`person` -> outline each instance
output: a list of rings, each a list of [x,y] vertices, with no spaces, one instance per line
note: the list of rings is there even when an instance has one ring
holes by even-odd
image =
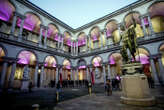
[[[61,90],[60,85],[60,83],[58,81],[56,88],[56,100],[58,103],[59,99]]]
[[[111,87],[110,80],[108,79],[105,86],[105,91],[107,95],[107,96],[112,95],[112,91]]]
[[[92,92],[92,83],[90,81],[88,84],[88,92],[90,96]]]

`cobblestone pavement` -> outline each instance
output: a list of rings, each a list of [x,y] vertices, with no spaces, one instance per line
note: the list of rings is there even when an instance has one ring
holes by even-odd
[[[93,92],[95,92],[90,96],[88,96],[88,93],[87,88],[82,87],[84,88],[68,88],[62,89],[61,95],[60,97],[60,101],[57,105],[55,99],[56,99],[55,92],[55,88],[44,88],[34,89],[33,92],[29,93],[25,93],[18,91],[11,92],[0,94],[1,108],[6,108],[3,110],[32,110],[32,105],[35,104],[39,104],[40,106],[39,110],[164,110],[164,88],[159,88],[151,89],[151,94],[157,98],[157,103],[155,106],[151,107],[141,107],[133,106],[122,104],[120,102],[121,91],[113,91],[113,92],[112,96],[106,96],[104,93],[104,88],[98,88],[100,87],[93,88]]]

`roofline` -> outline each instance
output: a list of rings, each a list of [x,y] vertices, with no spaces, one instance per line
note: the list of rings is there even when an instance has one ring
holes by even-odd
[[[103,21],[111,18],[115,16],[119,15],[119,14],[129,10],[129,9],[133,9],[144,4],[148,2],[150,2],[150,0],[139,0],[126,6],[106,15],[93,21],[75,29],[68,25],[62,21],[53,16],[44,10],[40,8],[34,4],[27,0],[18,0],[16,1],[20,2],[26,6],[29,6],[30,7],[40,14],[44,16],[46,15],[49,18],[53,21],[56,22],[67,29],[73,33],[75,33],[87,28],[97,23],[99,23]]]

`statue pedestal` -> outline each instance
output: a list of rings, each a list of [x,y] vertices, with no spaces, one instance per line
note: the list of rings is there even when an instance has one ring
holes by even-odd
[[[151,106],[155,104],[155,98],[152,96],[151,96],[148,84],[147,77],[143,74],[136,73],[138,72],[138,69],[134,69],[137,68],[142,64],[136,64],[136,62],[133,66],[133,64],[130,65],[130,69],[128,66],[128,70],[125,72],[133,73],[129,71],[131,70],[136,74],[128,75],[130,74],[124,75],[121,79],[122,87],[122,91],[121,102],[125,104],[135,105],[142,106]],[[127,70],[127,65],[124,65],[123,68],[124,69],[126,68]]]
[[[21,91],[27,92],[29,88],[29,80],[25,79],[22,80]]]

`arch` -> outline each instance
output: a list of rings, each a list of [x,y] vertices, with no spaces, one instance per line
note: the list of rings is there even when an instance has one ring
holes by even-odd
[[[162,56],[161,57],[162,63],[164,67],[164,43],[162,43],[161,45],[160,43],[159,50],[159,54],[160,52]]]
[[[71,69],[72,64],[70,60],[68,59],[64,59],[63,62],[63,68],[66,69]]]
[[[26,49],[21,50],[17,55],[18,60],[19,59],[17,63],[21,64],[25,64],[34,65],[36,64],[36,61],[38,61],[38,58],[34,51]]]
[[[50,38],[54,39],[54,38],[58,36],[59,30],[59,29],[55,24],[51,23],[49,24],[48,25],[48,30],[47,37]]]
[[[47,56],[46,56],[44,60],[45,64],[44,66],[47,67],[56,67],[57,66],[57,62],[55,57],[50,55],[49,55]]]
[[[106,23],[104,27],[105,27],[106,31],[106,34],[107,36],[111,36],[113,32],[114,31],[118,28],[117,23],[118,23],[115,19],[111,19],[113,20],[110,20]]]
[[[128,28],[132,26],[133,24],[133,17],[136,23],[136,27],[135,30],[137,38],[138,37],[143,37],[144,36],[143,31],[141,26],[140,13],[137,11],[134,11],[130,12],[127,14],[125,16],[123,20],[124,20],[126,28]]]
[[[0,46],[1,50],[0,55],[3,49],[3,52],[6,57],[7,55],[8,57],[8,52],[6,48],[2,45],[0,43]]]
[[[86,38],[87,40],[85,32],[81,32],[79,33],[77,39],[78,37],[78,46],[84,46],[86,43]]]
[[[30,12],[26,12],[25,15],[26,17],[24,21],[24,28],[30,31],[33,31],[38,33],[40,29],[40,24],[42,24],[42,20],[40,19],[39,15],[35,14],[37,13]],[[18,19],[17,21],[17,25],[20,26],[21,22],[21,19]]]
[[[102,65],[101,64],[103,63],[103,60],[101,56],[94,56],[91,60],[91,62],[94,67],[98,67]]]
[[[140,61],[142,65],[143,64],[149,64],[149,57],[150,55],[146,48],[140,47],[138,49],[137,47],[137,52],[135,54],[136,61]]]
[[[98,26],[94,26],[89,32],[89,34],[90,34],[93,41],[95,40],[99,40],[98,39],[100,36],[100,28]]]
[[[122,62],[122,55],[118,52],[114,52],[112,53],[108,56],[108,60],[110,65],[115,65],[117,61],[121,60]]]
[[[0,3],[0,19],[4,21],[10,21],[11,20],[13,16],[13,12],[15,12],[16,8],[15,6],[11,1],[7,0],[1,0]]]
[[[152,25],[155,33],[156,32],[160,32],[164,31],[164,11],[163,13],[164,7],[164,1],[159,1],[155,2],[148,7],[148,11],[150,14]]]
[[[84,59],[80,59],[79,61],[78,59],[77,65],[79,69],[83,69],[86,68],[87,64],[85,60]]]
[[[71,44],[72,36],[70,32],[66,31],[64,33],[64,44],[68,45],[66,46],[71,46]]]

